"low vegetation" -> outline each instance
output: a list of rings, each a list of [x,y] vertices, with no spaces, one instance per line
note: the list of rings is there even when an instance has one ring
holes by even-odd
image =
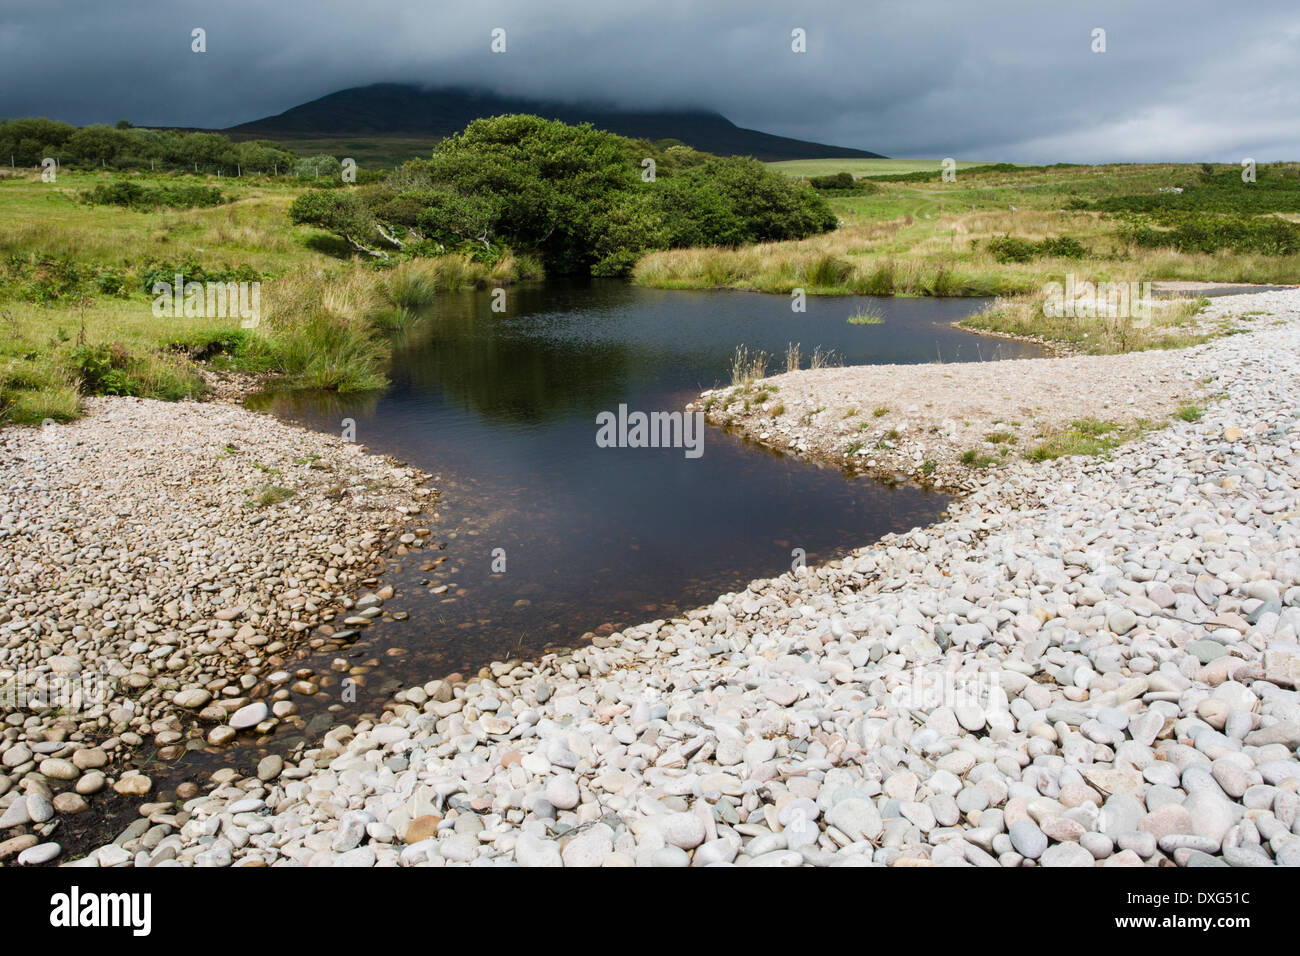
[[[76,418],[84,395],[127,395],[163,399],[196,397],[204,393],[203,367],[280,375],[285,385],[354,391],[384,384],[391,334],[409,326],[437,294],[456,289],[482,288],[541,276],[534,259],[504,255],[489,264],[458,254],[391,263],[362,263],[314,228],[291,225],[286,209],[304,186],[271,178],[211,179],[165,175],[80,172],[68,169],[49,184],[35,174],[0,180],[0,422],[35,424]],[[254,329],[243,328],[241,317],[154,316],[154,283],[175,283],[178,274],[183,282],[262,282],[261,323]],[[83,196],[133,196],[137,185],[148,195],[173,195],[177,189],[218,190],[227,201],[220,205],[84,202]]]
[[[1152,423],[1142,419],[1126,424],[1100,421],[1096,419],[1081,419],[1072,422],[1068,427],[1044,437],[1042,441],[1026,453],[1026,457],[1033,461],[1042,461],[1073,455],[1093,456],[1107,454],[1116,447],[1152,427]]]
[[[733,288],[783,294],[870,295],[975,295],[997,297],[1040,294],[1049,282],[1063,283],[1069,273],[1094,282],[1179,280],[1287,284],[1300,274],[1300,250],[1295,238],[1300,227],[1288,220],[1300,206],[1300,168],[1291,163],[1258,167],[1256,183],[1243,183],[1239,167],[1174,165],[1072,166],[957,165],[953,181],[945,181],[939,162],[864,160],[807,160],[773,165],[794,177],[831,176],[845,171],[879,188],[856,196],[823,189],[841,224],[833,233],[739,248],[721,247],[656,251],[642,258],[633,272],[635,282],[662,288]]]
[[[82,201],[92,204],[121,206],[136,209],[153,209],[164,207],[185,209],[199,207],[217,206],[227,201],[220,189],[196,184],[171,184],[160,186],[147,186],[132,180],[119,179],[110,183],[97,185],[92,189],[81,194]]]
[[[1198,323],[1197,315],[1209,301],[1204,299],[1153,300],[1150,304],[1150,314],[1146,318],[1121,315],[1080,316],[1076,315],[1048,316],[1044,309],[1044,298],[1040,295],[1025,295],[999,299],[978,313],[960,322],[960,326],[972,330],[1043,340],[1069,347],[1073,351],[1089,354],[1114,354],[1137,350],[1179,348],[1208,341],[1214,333]]]
[[[856,311],[847,318],[848,324],[857,325],[881,325],[884,321],[884,317],[881,311],[873,307],[865,306]]]

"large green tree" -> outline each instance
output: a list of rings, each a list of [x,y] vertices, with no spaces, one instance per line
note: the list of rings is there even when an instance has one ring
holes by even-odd
[[[344,237],[353,248],[367,251],[463,248],[477,255],[491,255],[503,246],[540,255],[549,274],[625,275],[647,250],[682,246],[725,245],[802,237],[835,228],[836,217],[813,189],[772,171],[753,159],[714,157],[673,142],[634,141],[584,125],[574,126],[529,115],[509,115],[479,120],[437,146],[428,159],[412,161],[381,184],[302,195],[292,206],[293,221],[314,224]]]

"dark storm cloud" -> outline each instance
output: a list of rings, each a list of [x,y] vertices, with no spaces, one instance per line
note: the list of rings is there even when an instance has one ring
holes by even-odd
[[[1300,57],[1300,9],[1293,0],[1264,0],[1236,7],[1213,0],[1181,0],[1177,3],[907,0],[903,2],[743,3],[661,2],[637,4],[600,0],[442,4],[428,0],[273,4],[243,0],[156,3],[51,3],[15,4],[0,16],[0,116],[45,115],[81,124],[129,118],[138,124],[222,127],[272,114],[340,88],[381,81],[466,85],[547,98],[598,99],[627,106],[702,106],[720,111],[739,124],[785,135],[865,148],[891,155],[1030,161],[1300,159],[1300,102],[1295,76]],[[490,32],[498,26],[508,31],[505,55],[489,52]],[[191,29],[207,31],[207,53],[191,53]],[[807,53],[791,53],[791,30],[807,32]],[[1106,30],[1106,53],[1091,52],[1093,28]]]

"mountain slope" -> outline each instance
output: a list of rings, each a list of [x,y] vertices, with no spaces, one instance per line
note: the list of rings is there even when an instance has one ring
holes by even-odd
[[[701,150],[722,155],[750,155],[764,161],[819,158],[875,158],[879,153],[806,141],[740,128],[719,114],[701,110],[661,111],[632,111],[597,105],[569,104],[475,92],[456,88],[429,90],[402,84],[378,84],[339,91],[273,116],[238,125],[225,131],[239,138],[258,138],[358,135],[395,136],[431,135],[440,138],[459,131],[474,119],[506,113],[530,113],[573,124],[585,122],[625,136],[655,140],[673,138]]]

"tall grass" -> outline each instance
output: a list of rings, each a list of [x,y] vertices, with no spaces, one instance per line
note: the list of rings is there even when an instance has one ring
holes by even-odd
[[[351,392],[378,389],[387,384],[385,369],[389,355],[386,345],[377,334],[374,320],[383,301],[376,274],[353,269],[331,274],[309,269],[288,275],[269,284],[264,297],[265,322],[249,347],[247,358],[286,374],[293,386]]]
[[[800,343],[789,343],[787,347],[785,368],[787,372],[799,371],[801,364]]]
[[[1113,354],[1150,349],[1178,348],[1207,341],[1215,332],[1198,324],[1197,315],[1207,302],[1203,299],[1156,300],[1151,303],[1149,319],[1141,320],[1123,316],[1069,316],[1051,317],[1044,315],[1042,296],[1017,296],[998,299],[977,314],[961,321],[959,325],[963,328],[1055,343],[1071,350],[1092,354]]]
[[[832,367],[837,367],[842,365],[842,361],[834,349],[823,350],[821,346],[814,347],[810,360],[810,369],[815,370]]]
[[[732,367],[732,385],[747,385],[766,376],[768,357],[767,352],[761,351],[751,352],[745,345],[739,345],[733,354]]]

